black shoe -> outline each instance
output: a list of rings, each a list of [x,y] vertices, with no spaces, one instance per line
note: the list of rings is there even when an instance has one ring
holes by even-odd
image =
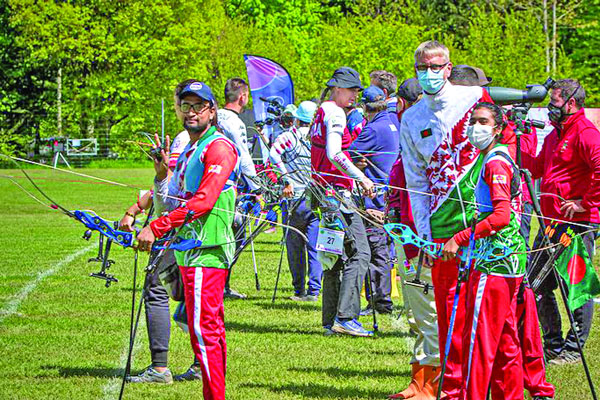
[[[582,359],[580,353],[576,351],[563,350],[558,356],[553,359],[549,361],[549,364],[556,365],[560,365],[575,364],[580,363]]]
[[[236,299],[246,299],[247,297],[247,295],[236,291],[236,290],[229,288],[224,290],[224,296],[225,298]]]
[[[556,351],[549,348],[544,348],[544,358],[546,363],[547,363],[557,358],[561,353],[560,351]]]
[[[202,380],[202,376],[200,370],[200,368],[194,365],[192,365],[185,373],[177,375],[174,376],[174,380],[177,381],[185,381]]]

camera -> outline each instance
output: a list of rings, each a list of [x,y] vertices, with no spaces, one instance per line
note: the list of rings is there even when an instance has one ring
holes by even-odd
[[[256,121],[255,124],[257,127],[261,128],[266,125],[273,125],[279,123],[281,120],[284,108],[283,101],[282,97],[276,96],[270,96],[266,98],[262,97],[259,98],[267,105],[265,110],[267,114],[266,118],[264,120]]]

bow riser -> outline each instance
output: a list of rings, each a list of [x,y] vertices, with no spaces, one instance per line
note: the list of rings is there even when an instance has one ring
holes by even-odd
[[[397,223],[384,224],[384,228],[390,237],[404,245],[414,245],[433,257],[438,258],[442,256],[443,245],[425,240],[416,235],[409,226]],[[475,259],[488,262],[499,260],[508,256],[512,253],[512,249],[504,247],[495,246],[487,249],[478,249],[474,251],[473,255]],[[457,257],[463,261],[467,261],[467,248],[461,247],[457,253]]]
[[[113,242],[125,248],[132,247],[135,241],[134,236],[132,232],[121,231],[113,228],[115,224],[113,221],[109,221],[100,217],[95,213],[87,211],[75,210],[73,213],[76,219],[85,225],[89,229],[93,231],[97,231],[102,235],[113,240]],[[169,247],[168,242],[172,239],[160,239],[155,242],[152,248],[153,251],[162,250],[168,248],[180,251],[185,251],[200,247],[202,246],[202,241],[198,240],[177,238]]]
[[[96,231],[111,239],[116,243],[124,247],[129,247],[133,246],[134,240],[133,232],[120,231],[113,228],[114,222],[106,220],[100,217],[95,213],[78,210],[72,212],[76,219],[85,225],[89,229]]]

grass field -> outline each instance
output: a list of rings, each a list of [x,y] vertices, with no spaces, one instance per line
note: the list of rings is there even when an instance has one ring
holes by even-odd
[[[89,242],[82,240],[83,226],[56,211],[39,205],[6,179],[0,179],[0,347],[0,399],[112,399],[117,397],[127,348],[133,274],[133,251],[114,247],[111,256],[116,262],[111,269],[120,281],[105,289],[103,281],[87,276],[99,269],[98,263],[88,263],[87,258],[95,256],[97,235]],[[256,245],[261,291],[255,291],[250,253],[243,254],[233,275],[232,286],[250,295],[246,301],[225,301],[228,350],[227,399],[383,399],[407,385],[410,378],[409,358],[412,341],[405,320],[385,316],[380,318],[380,334],[373,339],[322,336],[320,325],[320,303],[294,303],[283,298],[293,294],[285,260],[278,299],[272,304],[271,299],[280,252],[279,241],[281,233],[260,235]],[[50,196],[68,209],[92,209],[107,219],[118,219],[137,196],[135,190],[103,184],[49,170],[29,170],[35,180]],[[125,392],[126,399],[174,399],[201,398],[201,382],[191,382],[168,386],[128,385]],[[549,368],[549,379],[558,386],[557,399],[591,399],[581,365]],[[191,364],[192,356],[187,335],[173,326],[171,339],[170,368],[175,373],[181,373]],[[151,171],[140,169],[84,170],[90,174],[142,187],[151,182]],[[595,316],[595,326],[585,349],[594,379],[600,385],[600,343],[598,322]],[[139,371],[150,363],[146,331],[142,324],[136,342],[133,369]],[[30,187],[18,170],[2,170],[0,174],[14,176],[23,186]],[[372,319],[363,319],[368,327]],[[139,272],[138,289],[143,275]],[[140,266],[147,258],[140,256]]]

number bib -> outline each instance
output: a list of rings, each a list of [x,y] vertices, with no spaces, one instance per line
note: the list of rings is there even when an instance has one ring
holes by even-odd
[[[345,232],[343,231],[330,229],[322,227],[319,227],[319,231],[317,239],[316,248],[317,251],[322,251],[331,253],[339,255],[343,255],[343,247]]]

